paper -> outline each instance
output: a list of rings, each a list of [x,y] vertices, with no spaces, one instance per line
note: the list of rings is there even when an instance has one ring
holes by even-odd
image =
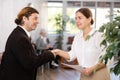
[[[84,68],[84,67],[77,65],[73,65],[62,63],[61,64],[69,67],[81,72]]]

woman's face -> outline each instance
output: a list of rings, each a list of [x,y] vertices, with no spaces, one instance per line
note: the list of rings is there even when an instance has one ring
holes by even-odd
[[[87,27],[90,26],[91,18],[92,17],[86,18],[81,12],[77,12],[75,16],[75,21],[78,28],[83,30]]]

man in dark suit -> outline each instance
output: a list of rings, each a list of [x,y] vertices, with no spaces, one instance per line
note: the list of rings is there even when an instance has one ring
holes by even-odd
[[[18,26],[15,28],[8,38],[5,49],[5,51],[2,58],[0,70],[0,80],[36,80],[36,75],[37,67],[41,66],[42,64],[46,63],[51,60],[53,60],[55,55],[52,52],[48,51],[44,51],[44,54],[38,55],[36,55],[30,40],[30,36],[29,32],[35,29],[36,28],[38,23],[39,23],[38,16],[39,14],[37,10],[33,8],[29,7],[24,7],[19,13],[15,22]]]

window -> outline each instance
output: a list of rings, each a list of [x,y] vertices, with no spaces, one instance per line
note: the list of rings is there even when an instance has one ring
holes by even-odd
[[[63,6],[62,2],[48,2],[48,24],[47,28],[48,26],[47,30],[48,28],[48,33],[51,34],[55,34],[57,29],[56,25],[54,24],[56,24],[55,21],[55,17],[59,15],[63,16],[62,15],[62,4]]]
[[[88,1],[90,2],[83,2],[83,6],[88,7],[95,7],[95,2]]]
[[[105,23],[110,21],[110,6],[111,6],[110,2],[98,2],[97,10],[96,19],[96,29],[98,29]]]
[[[119,15],[120,17],[120,2],[115,2],[114,5],[114,14],[115,16]]]
[[[86,7],[90,8],[91,12],[92,11],[94,23],[92,26],[92,27],[96,27],[94,28],[99,29],[103,24],[108,22],[114,18],[110,16],[112,15],[110,14],[114,14],[119,15],[120,13],[120,2],[112,2],[106,1],[108,2],[102,1],[104,2],[100,1],[91,1],[85,0],[87,1],[83,0],[85,1],[66,1],[67,4],[65,4],[61,1],[60,3],[60,1],[52,2],[48,2],[48,21],[49,19],[48,24],[48,30],[50,34],[54,34],[56,32],[57,28],[56,28],[54,19],[57,14],[58,16],[58,14],[62,16],[62,15],[66,15],[65,18],[67,21],[66,20],[66,24],[65,28],[64,28],[67,33],[74,34],[79,32],[79,31],[76,26],[75,21],[75,13],[78,9],[82,7]],[[67,12],[63,14],[63,12],[61,11],[66,10],[65,12]],[[62,6],[65,5],[65,7]],[[110,12],[114,11],[113,12],[113,13]]]
[[[81,2],[79,1],[68,1],[67,4],[68,7],[80,7],[81,6]]]
[[[76,28],[75,19],[75,12],[80,8],[67,8],[67,15],[69,20],[67,21],[66,26],[66,32],[68,33],[72,33],[73,34],[78,32],[79,31],[77,27]]]

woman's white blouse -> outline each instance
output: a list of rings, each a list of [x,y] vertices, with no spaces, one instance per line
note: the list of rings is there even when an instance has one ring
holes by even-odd
[[[69,52],[68,52],[70,56],[70,61],[72,61],[77,58],[79,65],[85,67],[90,67],[94,65],[99,61],[99,57],[103,54],[103,50],[100,46],[101,41],[103,40],[102,35],[103,34],[97,31],[96,33],[87,40],[84,40],[83,36],[83,32],[78,33],[75,37],[73,42],[71,51]],[[93,34],[96,30],[94,28],[90,31],[89,35]]]

